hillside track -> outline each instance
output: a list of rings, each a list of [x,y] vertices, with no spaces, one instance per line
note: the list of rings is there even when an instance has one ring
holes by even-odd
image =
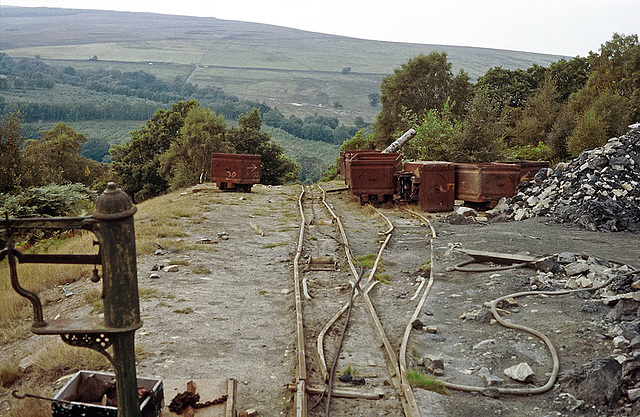
[[[402,373],[406,345],[414,315],[426,288],[424,273],[414,259],[430,259],[431,230],[421,219],[398,210],[377,209],[367,206],[354,212],[353,203],[348,196],[336,193],[327,194],[319,187],[309,187],[300,193],[301,230],[294,268],[298,325],[298,356],[296,408],[296,416],[359,415],[420,416],[412,391]],[[350,383],[343,379],[347,370],[354,378]],[[416,252],[424,253],[424,257],[415,257]]]

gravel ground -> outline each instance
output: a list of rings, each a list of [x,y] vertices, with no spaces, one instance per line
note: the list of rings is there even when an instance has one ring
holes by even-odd
[[[274,187],[256,186],[250,194],[222,193],[212,187],[203,187],[196,193],[175,194],[175,199],[190,199],[207,207],[202,220],[183,218],[185,236],[178,238],[194,243],[189,250],[173,251],[169,244],[155,254],[138,257],[139,287],[155,289],[157,295],[140,301],[144,325],[136,334],[137,343],[149,354],[138,360],[138,375],[176,379],[238,379],[238,410],[256,409],[261,416],[294,416],[293,395],[286,386],[295,380],[295,317],[291,259],[294,255],[298,231],[297,199],[301,187]],[[468,257],[449,249],[455,245],[470,249],[509,253],[554,254],[565,252],[588,255],[639,266],[639,235],[573,230],[537,219],[493,224],[448,224],[438,215],[432,222],[439,235],[435,240],[435,283],[419,319],[426,325],[436,326],[437,333],[414,331],[410,340],[408,363],[419,368],[427,357],[444,360],[443,381],[482,386],[481,367],[500,378],[502,386],[538,386],[545,383],[552,364],[547,351],[537,338],[482,320],[461,319],[461,315],[483,309],[483,303],[513,292],[529,290],[536,271],[526,268],[498,272],[468,273],[448,270]],[[508,318],[546,333],[559,351],[562,372],[601,357],[612,357],[631,352],[615,351],[610,337],[603,336],[602,322],[613,307],[582,294],[560,296],[519,298]],[[534,396],[501,395],[497,398],[457,391],[444,396],[420,389],[414,390],[423,416],[505,416],[638,415],[631,401],[624,396],[615,406],[607,407],[586,403],[572,411],[574,405],[562,403],[566,389],[554,387],[550,392]],[[386,259],[387,275],[413,279],[428,254],[392,238],[390,251],[402,249],[402,256]],[[45,307],[45,315],[61,313],[80,316],[88,313],[74,297],[63,297]],[[44,338],[33,336],[29,340],[0,347],[3,357],[10,354],[18,360],[36,350]],[[397,296],[397,305],[385,305],[383,314],[391,334],[405,327],[406,314],[399,314],[395,324],[389,311],[408,311],[407,300]],[[518,383],[504,376],[503,369],[526,361],[535,373],[532,382]],[[352,244],[375,248],[369,229],[345,221]],[[362,207],[346,194],[334,194],[329,197],[339,212],[362,216]],[[331,409],[334,416],[353,416],[347,405]],[[95,285],[87,280],[71,285],[78,292]],[[400,212],[383,207],[398,222],[406,221]],[[379,415],[395,415],[396,410],[380,408]],[[166,266],[178,263],[178,272],[168,272]],[[584,309],[589,302],[597,307]]]

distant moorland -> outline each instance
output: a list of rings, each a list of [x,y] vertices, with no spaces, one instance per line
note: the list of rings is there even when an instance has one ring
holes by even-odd
[[[265,104],[285,117],[314,118],[314,125],[331,125],[331,138],[312,141],[291,136],[292,130],[270,129],[274,138],[295,161],[308,163],[302,169],[309,179],[317,179],[319,170],[331,163],[340,143],[360,127],[373,122],[380,109],[377,100],[382,79],[414,56],[435,51],[445,51],[455,73],[463,69],[473,82],[490,68],[500,66],[506,69],[527,68],[535,64],[545,66],[560,60],[560,56],[479,48],[382,42],[328,35],[268,25],[216,19],[141,13],[0,6],[0,52],[11,58],[28,58],[51,68],[63,69],[69,77],[85,72],[94,74],[80,82],[63,84],[47,69],[42,69],[43,76],[57,80],[53,88],[16,88],[0,90],[0,104],[9,109],[12,103],[34,109],[37,103],[44,116],[32,116],[25,124],[25,131],[31,135],[50,128],[59,120],[64,120],[89,139],[90,149],[84,154],[99,160],[104,159],[108,145],[128,141],[127,131],[142,124],[159,107],[167,108],[185,85],[222,92],[229,103],[239,99],[243,103]],[[172,96],[143,96],[137,88],[144,88],[145,77],[139,77],[143,86],[128,85],[126,92],[95,86],[100,81],[95,74],[119,73],[151,74],[150,82],[161,82],[176,88]],[[78,108],[89,104],[101,111],[112,106],[130,110],[125,118],[113,115],[96,118],[74,115],[58,119],[43,110],[43,106],[59,102],[76,103]],[[339,121],[341,127],[336,130],[334,119]],[[307,129],[307,137],[314,133]]]

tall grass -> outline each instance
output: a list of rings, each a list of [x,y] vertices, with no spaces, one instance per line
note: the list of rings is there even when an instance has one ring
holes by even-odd
[[[92,267],[85,265],[26,264],[18,264],[17,268],[20,285],[27,290],[37,293],[47,288],[76,281],[91,274]],[[29,303],[11,288],[8,260],[5,259],[0,265],[0,343],[5,337],[5,328],[9,327],[12,321],[21,316],[24,309]],[[95,236],[87,232],[81,232],[71,238],[62,240],[46,248],[37,247],[38,253],[80,253],[87,254],[96,253],[97,249],[92,246],[92,242]]]

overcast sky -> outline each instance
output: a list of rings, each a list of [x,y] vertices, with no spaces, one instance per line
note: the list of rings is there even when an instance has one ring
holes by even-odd
[[[313,31],[368,39],[446,45],[472,46],[556,54],[570,56],[587,56],[590,51],[597,51],[601,44],[609,40],[615,32],[627,35],[640,33],[640,1],[635,0],[305,0],[53,0],[0,0],[0,4],[30,7],[35,6],[153,12],[157,13],[213,17],[224,19],[265,23]]]

